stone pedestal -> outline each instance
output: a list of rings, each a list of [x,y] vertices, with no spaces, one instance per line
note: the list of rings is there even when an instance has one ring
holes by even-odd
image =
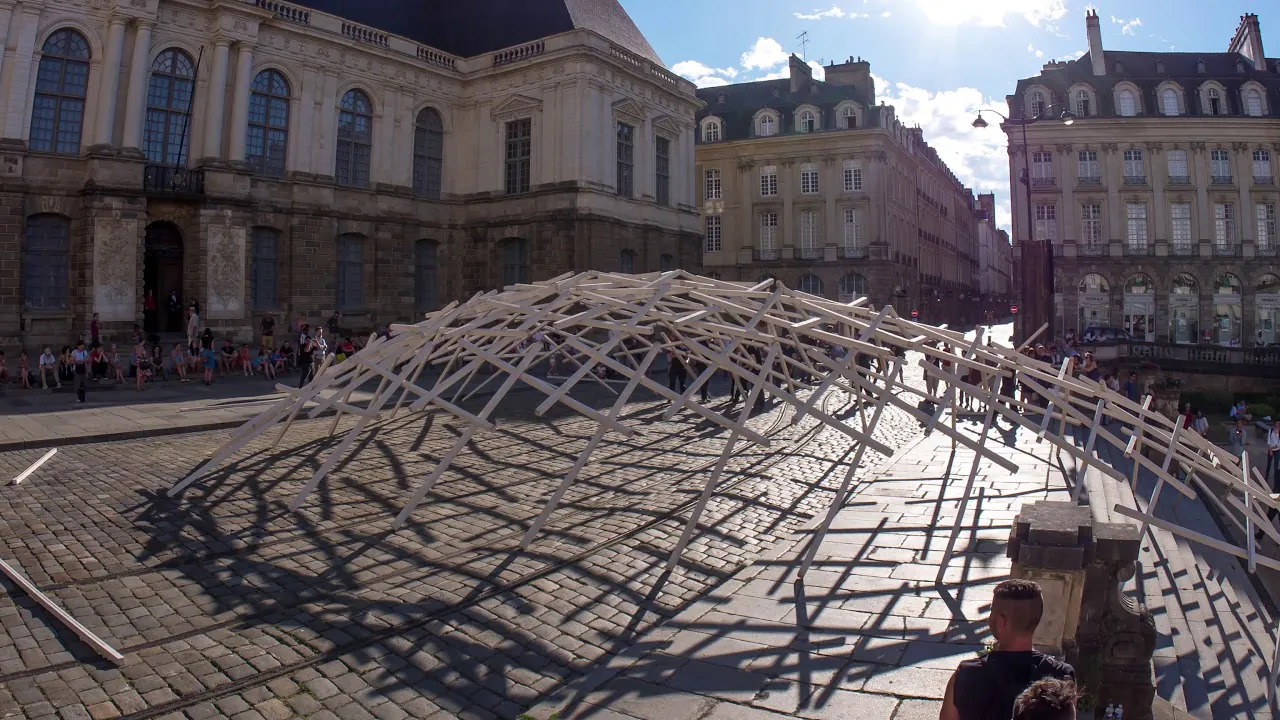
[[[1092,523],[1089,509],[1070,502],[1040,501],[1023,506],[1013,525],[1007,555],[1013,562],[1011,576],[1035,581],[1042,587],[1044,601],[1044,612],[1034,638],[1037,649],[1060,657],[1072,648],[1076,634],[1085,579],[1085,569],[1092,546]]]

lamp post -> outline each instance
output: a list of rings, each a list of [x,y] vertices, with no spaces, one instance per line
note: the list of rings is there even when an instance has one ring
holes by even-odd
[[[1074,123],[1075,117],[1068,109],[1050,104],[1033,117],[1011,118],[995,110],[981,109],[971,125],[979,130],[988,127],[988,123],[982,116],[983,112],[996,114],[1009,124],[1015,124],[1021,127],[1024,162],[1023,174],[1021,180],[1025,187],[1027,210],[1027,239],[1020,247],[1022,260],[1021,283],[1021,292],[1024,311],[1022,322],[1023,331],[1017,335],[1022,342],[1038,327],[1039,323],[1048,323],[1048,338],[1055,338],[1053,297],[1054,291],[1054,263],[1051,240],[1046,237],[1043,247],[1035,237],[1034,230],[1035,225],[1027,131],[1027,126],[1041,120],[1056,119],[1068,126]],[[1042,275],[1040,285],[1048,294],[1048,299],[1037,298],[1038,287],[1030,267],[1038,267]],[[1033,254],[1032,249],[1043,254],[1043,258],[1027,257]],[[1036,307],[1035,313],[1024,312]]]

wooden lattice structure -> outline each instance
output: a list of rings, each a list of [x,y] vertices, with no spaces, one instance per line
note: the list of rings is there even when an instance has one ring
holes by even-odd
[[[335,365],[327,357],[313,381],[303,388],[277,386],[289,395],[239,429],[220,451],[168,491],[173,497],[281,423],[273,449],[304,411],[310,418],[333,410],[332,435],[345,414],[357,419],[291,502],[296,510],[363,433],[378,432],[379,421],[434,409],[466,421],[466,428],[430,474],[420,479],[395,520],[400,528],[477,432],[494,429],[490,416],[517,382],[546,396],[535,412],[540,416],[558,403],[595,422],[598,428],[524,535],[522,548],[532,542],[594,452],[611,433],[628,438],[639,430],[618,420],[624,407],[639,388],[671,401],[666,420],[682,412],[715,423],[726,432],[725,444],[667,564],[670,570],[678,562],[738,443],[771,444],[746,424],[762,393],[791,406],[793,425],[810,416],[856,445],[836,494],[803,560],[803,577],[847,495],[866,448],[892,456],[894,452],[872,436],[886,406],[892,406],[975,452],[938,577],[945,573],[982,460],[1016,473],[1018,466],[985,444],[997,415],[1118,482],[1136,483],[1139,466],[1155,474],[1156,490],[1135,509],[1117,505],[1115,512],[1247,560],[1250,571],[1262,566],[1280,570],[1280,560],[1261,554],[1254,542],[1255,527],[1280,545],[1280,536],[1265,514],[1280,505],[1256,469],[1171,419],[1096,382],[1071,376],[1069,360],[1058,368],[982,338],[901,318],[891,307],[869,308],[863,299],[845,304],[793,290],[772,279],[752,285],[698,277],[679,270],[639,275],[587,272],[485,293],[429,314],[418,324],[393,326],[390,338],[373,338],[363,350]],[[1200,486],[1245,533],[1244,547],[1214,539],[1154,516],[1154,506],[1166,486],[1194,500]],[[726,374],[743,389],[747,401],[735,415],[712,410],[695,399],[716,372]],[[693,369],[686,391],[678,394],[648,374],[656,359],[663,353]],[[984,430],[974,439],[955,428],[956,400],[960,391],[979,400]],[[831,392],[844,393],[859,405],[858,422],[846,422],[823,412],[820,400]],[[1099,439],[1121,447],[1134,464],[1131,477],[1098,460],[1092,449]],[[933,395],[902,382],[900,368],[911,358],[945,391]],[[617,396],[610,410],[597,410],[572,397],[573,390],[589,383]],[[497,383],[488,401],[477,413],[463,409],[458,403]],[[378,388],[365,406],[351,404],[353,391],[376,380]],[[559,379],[534,373],[559,359],[572,371]],[[429,367],[441,368],[430,386],[418,382]],[[1083,448],[1075,440],[1077,428],[1088,429]],[[1025,390],[1019,399],[1007,391],[1015,382]],[[1084,484],[1082,469],[1074,484],[1077,500]]]

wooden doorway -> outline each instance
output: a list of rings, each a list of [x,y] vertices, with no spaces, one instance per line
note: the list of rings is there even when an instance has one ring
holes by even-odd
[[[144,247],[144,303],[148,293],[155,293],[155,311],[143,313],[146,333],[183,332],[185,324],[183,307],[188,304],[183,294],[183,268],[184,246],[181,232],[177,226],[170,222],[161,221],[152,223],[146,227]],[[175,291],[179,302],[176,312],[170,309],[170,297]]]

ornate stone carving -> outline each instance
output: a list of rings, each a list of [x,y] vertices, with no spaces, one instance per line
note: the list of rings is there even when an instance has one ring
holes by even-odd
[[[1190,149],[1194,152],[1198,153],[1202,153],[1206,148],[1206,144],[1203,142],[1190,142]]]
[[[1061,154],[1065,154],[1073,152],[1073,144],[1069,143],[1060,143],[1056,145],[1056,151]]]
[[[1164,150],[1163,143],[1155,142],[1153,143],[1147,143],[1146,146],[1147,151],[1153,154],[1159,154]]]
[[[207,276],[208,294],[206,316],[211,319],[239,319],[244,317],[246,284],[245,265],[246,232],[244,227],[232,227],[225,224],[209,225],[207,233]]]
[[[1102,143],[1100,146],[1103,152],[1107,154],[1114,154],[1118,149],[1118,145],[1115,143]]]
[[[136,219],[96,218],[94,222],[93,255],[94,304],[93,311],[99,313],[102,320],[108,322],[132,321],[136,319],[138,230]]]
[[[1249,148],[1248,143],[1242,142],[1232,142],[1232,148],[1234,151],[1241,152],[1247,151]]]

